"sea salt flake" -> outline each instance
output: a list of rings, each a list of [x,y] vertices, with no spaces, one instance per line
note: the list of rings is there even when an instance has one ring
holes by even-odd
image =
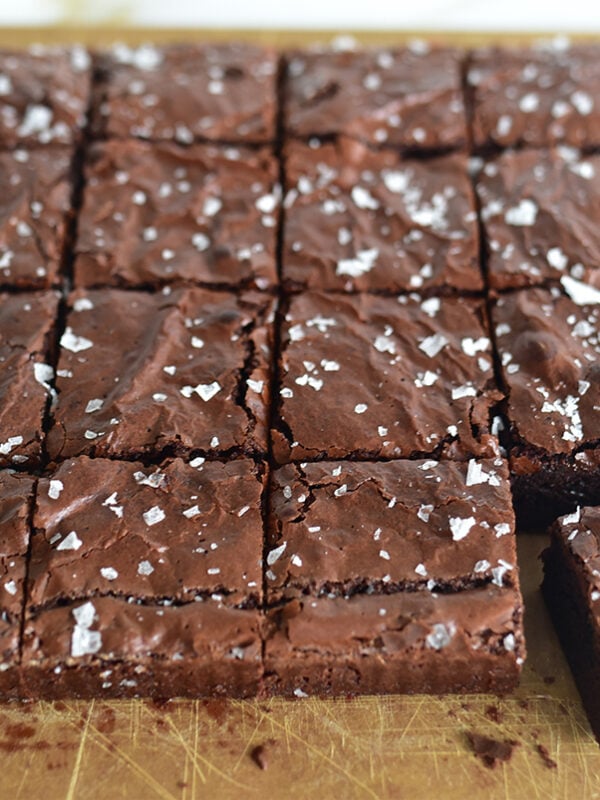
[[[191,519],[200,514],[202,514],[197,504],[185,509],[182,513],[187,519]]]
[[[507,210],[505,214],[505,220],[508,224],[516,226],[532,226],[536,221],[538,210],[537,204],[531,200],[526,198],[521,200],[518,205]]]
[[[88,402],[85,408],[85,413],[92,413],[101,409],[104,404],[104,400],[99,398],[95,398],[88,401]]]
[[[112,567],[103,567],[99,569],[103,578],[110,581],[118,579],[118,572]]]
[[[341,275],[348,275],[355,278],[359,277],[368,272],[373,268],[379,254],[379,248],[369,249],[358,251],[355,258],[347,259],[343,259],[337,262],[336,274]]]
[[[444,624],[442,623],[437,623],[432,626],[432,632],[426,636],[426,643],[428,647],[436,650],[440,650],[446,647],[451,641],[455,632],[455,627],[453,623]]]
[[[164,520],[166,515],[164,511],[158,506],[153,506],[142,514],[144,521],[148,526],[152,526]]]
[[[49,483],[48,494],[49,498],[55,500],[59,498],[60,494],[64,488],[64,485],[62,481],[58,479],[52,479]]]
[[[143,560],[139,562],[137,571],[139,575],[145,576],[149,576],[154,572],[154,568],[152,564],[147,560]]]
[[[93,342],[82,336],[75,335],[70,327],[67,327],[64,332],[61,338],[60,343],[62,347],[72,352],[77,353],[93,347]]]
[[[72,531],[57,545],[56,549],[60,551],[67,550],[77,550],[81,547],[83,543],[75,531]]]
[[[448,343],[447,339],[444,335],[437,333],[425,338],[419,345],[419,348],[431,358],[435,357]]]
[[[459,541],[465,538],[476,523],[476,519],[473,517],[464,518],[458,517],[449,517],[449,524],[453,541]]]
[[[574,279],[569,276],[564,276],[559,280],[567,294],[576,305],[591,305],[600,303],[600,290]]]
[[[283,555],[287,546],[287,542],[283,542],[280,546],[271,550],[267,555],[267,565],[271,566],[276,563],[279,558]]]

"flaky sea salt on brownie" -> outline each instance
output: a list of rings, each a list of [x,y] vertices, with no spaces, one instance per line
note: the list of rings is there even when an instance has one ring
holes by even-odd
[[[405,457],[438,453],[443,449],[462,456],[496,452],[496,440],[489,435],[490,411],[498,396],[494,384],[491,350],[482,302],[469,299],[408,296],[393,298],[370,295],[327,295],[315,292],[292,297],[283,323],[280,371],[280,383],[275,416],[274,451],[278,463],[328,458],[357,457]]]
[[[76,285],[153,286],[175,281],[239,287],[253,285],[263,289],[276,283],[275,249],[279,206],[278,168],[268,151],[197,145],[184,148],[168,143],[153,144],[136,141],[111,141],[93,146],[89,151],[83,204],[79,220],[74,271]]]
[[[484,288],[479,266],[479,241],[474,199],[465,156],[457,154],[424,161],[402,158],[392,150],[374,151],[354,140],[341,136],[336,142],[306,144],[289,141],[285,153],[285,170],[287,187],[282,275],[286,286],[332,290],[372,290],[394,292],[435,288],[475,291]]]
[[[504,147],[527,145],[536,147],[562,143],[585,147],[600,145],[600,48],[593,45],[578,45],[564,48],[561,41],[559,47],[541,47],[529,49],[509,49],[487,48],[475,51],[471,58],[466,79],[472,88],[473,109],[472,113],[473,139],[476,146],[494,145]]]
[[[381,145],[385,144],[418,150],[457,148],[465,144],[467,136],[466,119],[461,86],[461,52],[446,48],[430,48],[424,43],[415,43],[412,47],[395,49],[377,49],[362,51],[313,50],[293,53],[288,60],[284,85],[284,122],[287,133],[300,138],[344,134],[371,144]]]
[[[205,462],[201,458],[188,464],[178,459],[157,468],[135,463],[82,457],[66,461],[39,483],[34,519],[24,643],[23,669],[26,688],[32,696],[48,695],[121,696],[136,694],[159,696],[255,693],[261,671],[258,605],[262,596],[262,570],[263,530],[261,510],[264,470],[252,461]],[[44,684],[49,673],[53,675],[51,687]]]
[[[239,296],[194,288],[167,290],[156,294],[118,290],[77,290],[69,297],[70,309],[61,339],[56,383],[58,397],[48,438],[48,453],[53,460],[80,454],[126,456],[197,451],[214,454],[266,452],[266,424],[269,395],[269,363],[273,301],[268,296],[250,292]]]
[[[275,139],[277,57],[274,50],[247,44],[224,43],[220,44],[191,44],[156,47],[145,45],[135,48],[118,45],[99,57],[100,79],[96,89],[95,129],[108,137],[177,141],[186,144],[202,139],[236,142],[269,142]]]
[[[59,297],[53,292],[24,294],[0,294],[0,466],[11,464],[37,466],[41,455],[45,411],[49,396],[53,393],[52,385],[54,376],[52,366],[48,363],[51,352],[53,332]]]
[[[599,356],[600,292],[569,277],[562,277],[563,289],[531,289],[503,295],[493,309],[493,319],[502,372],[508,395],[507,408],[511,440],[511,468],[514,475],[514,492],[516,507],[526,521],[538,524],[598,495],[600,488],[600,452],[597,446],[600,435],[600,385]]]
[[[20,149],[10,152],[0,152],[0,183],[2,190],[0,201],[0,285],[13,288],[42,288],[57,285],[65,247],[67,217],[70,211],[72,187],[71,171],[72,151],[65,147],[51,147],[29,150]]]
[[[71,144],[78,139],[86,121],[91,85],[91,60],[86,50],[81,47],[63,48],[48,48],[37,45],[22,51],[0,50],[0,147],[11,148],[20,145],[45,145],[49,143]]]
[[[540,284],[559,279],[564,274],[600,286],[600,232],[597,222],[600,217],[600,156],[584,156],[569,148],[562,147],[555,150],[537,150],[509,151],[484,165],[477,184],[481,207],[485,245],[488,252],[488,273],[490,287],[500,289]]]

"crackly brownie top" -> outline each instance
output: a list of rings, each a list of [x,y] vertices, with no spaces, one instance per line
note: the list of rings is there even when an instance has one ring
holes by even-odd
[[[34,521],[28,599],[31,608],[106,594],[148,602],[188,601],[217,594],[229,605],[252,604],[260,600],[262,576],[261,566],[263,542],[261,508],[262,474],[252,460],[235,460],[227,463],[195,461],[193,466],[178,459],[163,467],[146,467],[137,463],[83,457],[66,461],[48,477],[39,481]]]
[[[507,464],[503,459],[473,460],[466,462],[423,460],[375,463],[324,462],[285,466],[274,473],[266,573],[269,601],[304,593],[349,595],[374,591],[384,593],[421,588],[458,591],[484,583],[514,583],[512,571],[516,563],[513,516]]]
[[[156,294],[118,290],[78,290],[70,296],[70,308],[61,340],[57,376],[58,400],[53,412],[54,424],[48,435],[48,450],[52,459],[80,454],[133,456],[142,453],[205,451],[218,452],[265,450],[272,299],[254,292],[238,296],[194,288],[166,291]]]
[[[77,138],[85,123],[91,84],[91,62],[88,52],[79,46],[66,49],[42,47],[38,45],[23,51],[0,50],[0,146],[9,147],[26,144],[71,143]]]
[[[0,473],[0,522],[2,533],[0,541],[0,613],[1,621],[13,624],[19,621],[22,610],[27,551],[29,544],[29,517],[35,480],[28,476],[2,469]],[[0,651],[3,646],[0,642]]]
[[[192,44],[157,47],[146,45],[135,48],[119,45],[100,56],[101,78],[98,90],[100,106],[95,125],[106,135],[121,138],[136,137],[146,139],[178,141],[187,145],[198,138],[235,142],[267,142],[275,139],[275,113],[277,60],[274,50],[246,44]]]
[[[215,285],[254,285],[264,289],[276,282],[275,244],[279,205],[276,163],[266,149],[252,150],[199,145],[183,148],[166,142],[153,144],[136,141],[110,141],[91,148],[83,205],[78,225],[75,267],[76,285],[153,285],[179,280]]]
[[[596,626],[600,625],[600,509],[596,507],[583,507],[558,519],[550,528],[552,539],[575,560],[582,583],[582,587],[587,593],[589,602],[596,620]]]
[[[0,183],[2,187],[2,195],[0,199],[0,283],[8,287],[32,288],[56,285],[65,243],[66,220],[70,207],[72,187],[70,177],[72,153],[64,146],[33,150],[18,150],[0,153]]]
[[[569,277],[562,277],[565,294],[559,289],[532,289],[504,295],[496,303],[493,315],[504,380],[508,389],[508,416],[519,445],[532,445],[547,454],[566,454],[600,438],[600,417],[597,410],[600,403],[600,371],[598,365],[600,350],[599,330],[600,320],[600,292]]]
[[[436,452],[445,446],[456,453],[479,454],[495,447],[487,432],[489,410],[495,398],[491,349],[480,302],[462,298],[423,298],[414,295],[392,298],[369,295],[326,295],[314,292],[292,298],[283,326],[279,401],[274,446],[278,462],[319,458],[337,458],[353,455],[372,457],[405,457]]]
[[[473,90],[474,101],[473,118],[474,143],[479,146],[492,144],[504,147],[518,145],[543,146],[561,142],[577,146],[594,146],[600,144],[600,50],[595,46],[583,45],[564,48],[534,48],[518,50],[490,48],[474,51],[466,77]]]
[[[461,146],[466,140],[466,121],[461,86],[461,52],[448,48],[430,49],[427,45],[415,43],[413,47],[397,49],[378,49],[362,51],[307,51],[293,53],[288,61],[285,88],[284,114],[287,132],[302,138],[343,133],[369,143],[385,144],[423,150]]]
[[[475,290],[484,288],[478,262],[479,243],[474,199],[465,156],[457,154],[424,161],[402,158],[392,150],[374,151],[355,141],[342,137],[335,142],[304,144],[292,141],[288,143],[285,154],[287,191],[283,262],[283,278],[288,283],[305,287],[327,289],[400,291],[441,287]]]
[[[562,147],[553,151],[527,150],[516,152],[507,152],[484,166],[477,185],[487,248],[490,285],[499,289],[538,284],[566,275],[600,286],[600,231],[595,220],[600,219],[600,156],[582,156],[573,150]]]

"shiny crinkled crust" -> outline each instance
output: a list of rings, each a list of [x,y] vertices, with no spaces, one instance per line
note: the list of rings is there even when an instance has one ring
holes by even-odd
[[[155,288],[176,281],[215,286],[268,288],[277,283],[275,253],[280,201],[277,164],[266,149],[254,150],[198,145],[183,148],[166,142],[153,144],[136,141],[111,141],[91,147],[88,156],[83,204],[79,219],[74,270],[75,284],[81,286],[150,286]]]
[[[471,56],[466,79],[472,91],[474,144],[479,147],[496,146],[504,148],[521,145],[540,147],[563,143],[579,147],[599,146],[600,142],[600,62],[597,48],[592,45],[577,45],[566,47],[561,39],[552,46],[524,49],[488,48],[477,50]]]
[[[223,141],[237,143],[267,143],[275,140],[275,117],[277,56],[273,49],[246,44],[191,44],[156,47],[149,45],[131,48],[122,44],[99,55],[100,79],[96,91],[95,132],[109,137],[175,141],[186,145],[199,140]]]
[[[282,329],[282,346],[274,437],[274,454],[279,463],[348,456],[405,458],[448,451],[456,455],[496,455],[497,443],[489,434],[491,407],[499,396],[495,388],[490,343],[482,302],[463,298],[424,298],[414,295],[392,298],[367,295],[329,295],[313,292],[291,298]]]
[[[124,456],[198,453],[215,455],[266,452],[266,420],[269,397],[271,335],[273,299],[268,296],[249,292],[239,296],[205,290],[181,288],[154,294],[116,290],[78,290],[69,297],[70,310],[62,338],[57,374],[58,401],[53,409],[53,424],[47,439],[50,458],[58,459],[86,453],[98,456]]]
[[[459,148],[465,144],[467,137],[466,119],[461,84],[461,66],[463,55],[460,51],[447,48],[431,48],[425,44],[416,42],[409,48],[351,51],[316,50],[291,53],[288,58],[284,88],[284,121],[287,134],[301,138],[345,134],[370,144],[395,146],[417,150],[431,150]]]
[[[293,287],[355,291],[375,290],[393,293],[410,290],[442,289],[472,291],[483,290],[483,278],[479,266],[479,239],[473,192],[468,173],[466,156],[457,154],[427,160],[405,159],[392,150],[375,152],[358,142],[342,137],[334,142],[304,144],[290,140],[285,149],[286,205],[282,275],[285,284]]]

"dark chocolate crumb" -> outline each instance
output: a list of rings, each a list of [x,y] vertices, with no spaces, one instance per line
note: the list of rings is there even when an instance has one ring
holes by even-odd
[[[541,744],[537,744],[536,749],[546,767],[550,769],[554,769],[558,766],[556,761],[550,757],[549,751],[545,745]]]
[[[475,755],[483,762],[486,767],[494,769],[501,762],[508,762],[512,756],[514,748],[518,745],[518,742],[511,740],[497,740],[479,733],[473,732],[467,732],[467,738]]]
[[[545,684],[550,685],[554,684],[556,680],[557,679],[553,676],[544,676],[543,680]]]
[[[493,705],[491,705],[486,708],[485,713],[486,717],[492,721],[499,724],[502,720],[502,715],[498,707]]]
[[[261,744],[256,746],[251,750],[249,755],[252,760],[260,769],[264,771],[268,768],[268,750],[265,744]]]

